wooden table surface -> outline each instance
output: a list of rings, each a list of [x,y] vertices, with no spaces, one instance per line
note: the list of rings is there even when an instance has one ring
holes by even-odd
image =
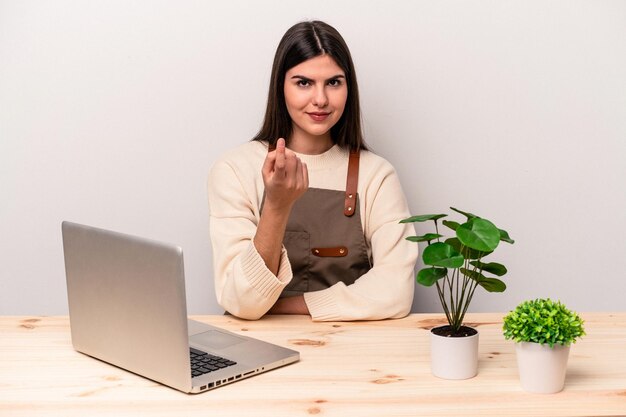
[[[240,320],[230,316],[196,316],[191,318],[301,351],[300,362],[214,390],[195,395],[187,395],[76,352],[71,348],[68,317],[0,317],[0,416],[173,416],[210,415],[215,417],[238,416],[539,416],[626,416],[626,313],[582,313],[588,335],[572,346],[564,392],[552,395],[530,394],[520,389],[513,343],[503,339],[501,328],[502,314],[467,314],[466,322],[476,326],[480,333],[479,374],[473,379],[461,381],[438,380],[429,373],[429,329],[443,322],[441,314],[415,314],[404,319],[373,322],[314,323],[304,316],[270,316],[255,322]]]

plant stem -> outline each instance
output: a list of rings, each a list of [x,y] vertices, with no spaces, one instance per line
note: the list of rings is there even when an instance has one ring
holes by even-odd
[[[469,297],[463,312],[463,316],[464,316],[470,304],[473,297],[474,292],[477,286],[478,286],[478,282],[476,282],[472,284],[470,291]]]
[[[459,283],[460,279],[459,271],[457,268],[456,292],[456,298],[457,304],[455,308],[457,314],[455,318],[455,320],[457,323],[457,327],[460,327],[460,323],[458,323],[458,313],[460,310],[459,288],[460,287]]]
[[[450,323],[455,330],[456,328],[456,320],[455,320],[457,312],[456,306],[454,298],[454,284],[456,280],[455,274],[456,270],[453,270],[452,275],[452,277],[449,283],[449,288],[450,292],[449,296],[450,300],[450,305],[452,321]]]
[[[437,289],[440,300],[441,303],[444,310],[444,312],[449,323],[450,323],[451,319],[449,310],[447,305],[445,301],[445,286],[443,292],[438,282],[436,282]]]
[[[470,290],[466,304],[463,309],[462,316],[464,317],[465,314],[473,297],[475,289],[476,289],[479,284],[478,280],[473,280],[473,281],[470,287]],[[479,275],[482,274],[482,268],[479,268],[475,266],[473,271],[478,273]],[[481,258],[479,258],[478,260],[479,264],[481,262]]]

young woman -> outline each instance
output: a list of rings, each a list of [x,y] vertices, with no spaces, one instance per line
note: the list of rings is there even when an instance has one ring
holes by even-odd
[[[257,319],[267,313],[284,314],[310,314],[313,320],[371,320],[403,317],[409,313],[414,293],[413,269],[417,259],[417,245],[404,239],[414,233],[412,225],[399,224],[399,220],[409,216],[406,200],[394,169],[387,161],[367,150],[361,132],[358,87],[351,55],[341,35],[333,27],[319,21],[297,23],[285,33],[277,49],[273,65],[266,112],[262,128],[253,140],[238,147],[220,158],[211,169],[208,186],[211,230],[217,300],[226,311],[241,318]]]

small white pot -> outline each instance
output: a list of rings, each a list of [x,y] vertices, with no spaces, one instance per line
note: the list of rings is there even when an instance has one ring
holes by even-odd
[[[560,392],[564,386],[565,379],[570,346],[565,346],[557,344],[551,349],[549,345],[529,342],[516,343],[516,354],[517,358],[519,375],[522,388],[527,391],[535,393],[543,393],[547,394]]]
[[[460,337],[450,337],[440,336],[434,333],[432,328],[431,333],[431,371],[434,376],[445,379],[459,380],[464,379],[468,379],[476,376],[478,368],[478,348],[479,336],[478,332],[472,336]]]

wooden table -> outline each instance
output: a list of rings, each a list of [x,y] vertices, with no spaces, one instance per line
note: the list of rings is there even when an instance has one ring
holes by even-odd
[[[442,315],[416,314],[403,319],[376,322],[314,323],[302,316],[271,316],[255,322],[239,320],[231,316],[200,316],[192,318],[301,351],[300,362],[211,391],[195,395],[187,395],[81,354],[71,348],[68,317],[0,317],[0,416],[196,416],[383,416],[609,416],[626,415],[626,313],[590,313],[581,315],[585,320],[587,336],[572,347],[564,392],[552,395],[530,394],[521,389],[518,378],[513,343],[503,339],[501,328],[502,314],[468,314],[466,322],[475,325],[480,330],[479,375],[473,379],[462,381],[444,380],[431,376],[429,366],[429,328],[442,323]]]

